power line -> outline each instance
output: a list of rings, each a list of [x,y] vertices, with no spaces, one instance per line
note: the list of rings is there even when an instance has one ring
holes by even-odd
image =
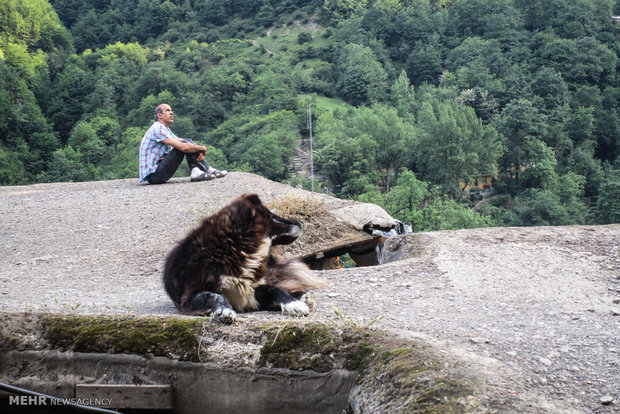
[[[308,102],[307,109],[307,122],[309,130],[310,150],[310,164],[311,186],[311,191],[314,192],[314,179],[313,156],[313,140],[312,125],[312,121],[311,104],[312,103]]]

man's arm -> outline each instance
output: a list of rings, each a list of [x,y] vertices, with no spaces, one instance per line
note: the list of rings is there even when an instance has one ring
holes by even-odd
[[[204,146],[198,145],[194,143],[186,142],[181,141],[173,138],[167,138],[160,142],[171,146],[180,151],[184,153],[193,153],[200,152],[204,156],[207,152],[207,148]]]

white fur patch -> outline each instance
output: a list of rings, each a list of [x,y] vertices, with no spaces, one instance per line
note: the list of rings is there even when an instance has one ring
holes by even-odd
[[[240,278],[228,276],[223,276],[221,279],[221,293],[230,303],[235,310],[239,312],[250,310],[254,310],[258,308],[258,304],[255,299],[253,281],[246,278]]]
[[[268,238],[264,238],[261,242],[256,252],[254,253],[248,254],[244,252],[245,260],[242,266],[243,273],[242,274],[242,278],[252,279],[253,281],[255,271],[261,266],[264,261],[268,258],[271,245],[271,240]]]
[[[307,316],[310,312],[309,308],[303,301],[295,300],[297,301],[290,302],[286,304],[281,305],[282,311],[287,313],[293,316]]]
[[[230,324],[236,321],[236,313],[234,310],[230,309],[219,309],[212,315],[216,318],[221,322],[223,323]]]
[[[264,283],[265,280],[255,281],[255,272],[262,264],[267,259],[271,245],[271,240],[268,238],[264,238],[256,252],[251,254],[243,253],[245,259],[242,268],[242,273],[240,278],[229,276],[222,276],[221,281],[221,293],[230,303],[235,310],[240,312],[258,309],[258,304],[254,295],[254,288]]]

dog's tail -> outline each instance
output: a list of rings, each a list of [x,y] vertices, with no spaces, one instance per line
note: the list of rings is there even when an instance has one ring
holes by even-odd
[[[290,293],[294,293],[307,292],[308,290],[320,288],[326,285],[328,281],[315,275],[307,265],[297,259],[293,259],[285,260],[280,258],[270,267],[267,279],[268,284],[282,289]]]

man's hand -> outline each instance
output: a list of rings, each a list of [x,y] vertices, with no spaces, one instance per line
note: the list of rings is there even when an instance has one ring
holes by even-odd
[[[203,160],[204,160],[204,153],[201,152],[196,158],[197,161],[200,162]]]
[[[207,147],[193,143],[183,141],[172,138],[168,138],[160,142],[169,145],[182,152],[187,153],[193,153],[200,152],[202,157],[197,161],[201,161],[207,153]]]

